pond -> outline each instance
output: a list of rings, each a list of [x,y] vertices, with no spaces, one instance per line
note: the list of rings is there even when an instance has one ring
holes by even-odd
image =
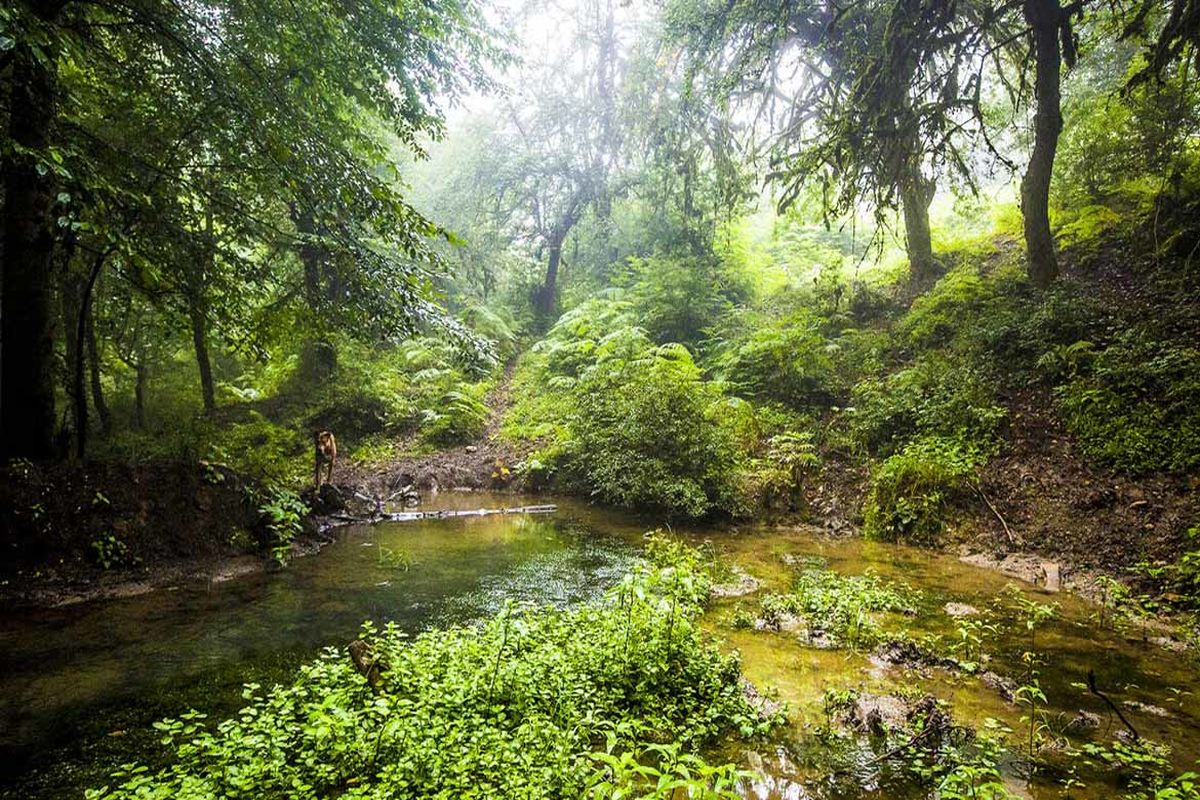
[[[647,521],[565,500],[555,514],[464,517],[343,528],[319,556],[297,559],[285,570],[162,590],[139,596],[11,615],[0,624],[0,797],[79,797],[81,787],[104,784],[108,770],[134,758],[152,763],[158,750],[150,722],[193,707],[219,719],[241,705],[241,684],[277,682],[323,647],[349,643],[364,620],[393,621],[409,632],[491,615],[508,600],[569,605],[597,597],[624,573],[636,557]],[[1144,630],[1099,628],[1095,606],[1067,594],[1048,595],[1027,584],[998,602],[1009,579],[995,572],[963,564],[950,555],[853,539],[830,539],[813,530],[746,526],[681,532],[698,542],[708,541],[724,564],[735,564],[761,582],[757,593],[717,600],[705,617],[706,628],[743,654],[744,673],[759,687],[774,687],[788,704],[791,725],[755,753],[731,752],[728,756],[761,766],[771,778],[746,790],[759,797],[902,797],[911,789],[903,775],[891,775],[867,741],[813,736],[825,722],[825,690],[851,688],[878,694],[930,693],[951,702],[956,718],[976,724],[989,716],[1021,731],[1023,711],[972,675],[935,668],[909,669],[883,664],[862,651],[817,649],[793,634],[754,630],[735,622],[755,614],[762,594],[787,590],[799,564],[905,582],[921,592],[916,614],[886,621],[914,636],[941,636],[948,644],[960,635],[960,625],[942,610],[950,600],[988,610],[995,630],[988,635],[989,670],[1018,677],[1028,634],[1014,606],[1016,597],[1056,606],[1055,616],[1036,631],[1040,681],[1049,701],[1044,717],[1051,728],[1083,710],[1101,715],[1103,727],[1093,738],[1106,742],[1120,725],[1099,700],[1077,686],[1090,669],[1144,736],[1172,744],[1179,767],[1200,757],[1200,702],[1196,700],[1195,661],[1152,644]],[[520,506],[522,498],[442,494],[439,508]],[[1013,774],[1013,788],[1040,798],[1060,796],[1043,778],[1029,782]],[[821,780],[831,761],[852,765],[840,781]],[[1107,796],[1102,786],[1090,796]]]

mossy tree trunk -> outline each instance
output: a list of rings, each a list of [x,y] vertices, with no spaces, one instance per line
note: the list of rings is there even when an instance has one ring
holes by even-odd
[[[1049,195],[1057,146],[1063,123],[1061,109],[1061,77],[1062,55],[1060,35],[1064,45],[1073,48],[1070,29],[1066,24],[1066,14],[1057,0],[1025,0],[1022,9],[1025,20],[1030,26],[1033,42],[1035,69],[1035,89],[1034,144],[1029,163],[1021,183],[1021,203],[1028,260],[1028,274],[1034,285],[1040,288],[1047,288],[1058,276],[1058,267],[1049,216]]]
[[[935,191],[935,183],[925,178],[918,169],[912,169],[900,184],[901,201],[906,237],[906,249],[909,260],[912,279],[918,283],[927,283],[936,275],[937,265],[932,250],[929,210]]]

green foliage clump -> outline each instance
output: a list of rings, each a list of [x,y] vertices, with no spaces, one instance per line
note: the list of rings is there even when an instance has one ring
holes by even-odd
[[[870,538],[915,543],[931,543],[942,533],[950,504],[970,488],[975,468],[986,458],[981,452],[965,449],[957,440],[933,437],[926,437],[907,445],[899,452],[889,457],[873,470],[869,490],[864,506],[864,534]]]
[[[435,406],[424,410],[421,432],[425,440],[438,445],[447,445],[469,441],[482,433],[485,427],[489,412],[484,401],[489,385],[485,383],[462,385],[446,392]]]
[[[983,311],[998,290],[995,282],[986,280],[979,272],[977,265],[951,270],[927,293],[917,298],[906,315],[900,320],[896,331],[910,348],[927,349],[946,344],[975,317]]]
[[[769,625],[778,626],[785,616],[796,617],[803,624],[807,637],[811,640],[820,637],[828,643],[851,647],[872,646],[884,636],[884,630],[873,615],[880,613],[909,613],[921,599],[921,593],[904,584],[895,584],[870,573],[857,576],[848,576],[826,569],[805,569],[796,574],[791,592],[781,595],[770,595],[761,601],[763,618]]]
[[[574,396],[576,411],[569,425],[574,441],[572,464],[596,496],[609,503],[638,508],[653,508],[690,517],[701,517],[716,509],[733,510],[737,503],[736,475],[742,453],[722,411],[723,397],[713,385],[704,382],[687,349],[681,345],[666,345],[655,348],[637,342],[637,334],[622,340],[606,342],[597,363],[582,376]]]
[[[210,460],[229,465],[256,479],[270,481],[288,481],[307,475],[307,464],[295,456],[306,452],[311,445],[309,438],[294,426],[286,426],[273,422],[258,412],[251,410],[245,422],[235,422],[223,427],[213,427],[208,455]]]
[[[781,715],[763,716],[743,694],[737,655],[725,655],[699,630],[696,559],[680,548],[662,544],[655,555],[671,560],[670,568],[643,564],[601,602],[566,611],[510,607],[481,625],[428,631],[411,640],[391,624],[380,631],[368,624],[362,633],[375,666],[372,680],[360,674],[343,652],[332,648],[301,670],[293,683],[263,692],[254,683],[246,687],[247,706],[235,717],[210,728],[196,712],[156,725],[175,758],[158,772],[129,764],[117,775],[121,784],[87,792],[89,800],[226,797],[294,798],[559,797],[623,794],[667,797],[660,778],[677,779],[690,797],[728,797],[738,774],[733,766],[710,765],[695,753],[721,736],[763,734],[781,721]]]
[[[130,559],[127,544],[111,532],[98,537],[90,542],[90,554],[97,565],[106,570],[125,565],[135,565],[138,559]]]
[[[1200,350],[1154,339],[1132,330],[1091,358],[1088,367],[1056,391],[1059,407],[1069,430],[1076,436],[1085,453],[1122,469],[1140,473],[1162,470],[1185,472],[1200,467]]]
[[[805,506],[804,490],[811,477],[820,469],[821,461],[816,449],[811,432],[785,432],[769,437],[764,455],[752,459],[742,492],[755,508],[780,508],[800,510]]]
[[[739,508],[738,474],[744,456],[742,415],[730,413],[730,401],[715,383],[705,382],[689,350],[681,344],[655,345],[642,329],[630,325],[630,307],[623,299],[597,297],[564,314],[547,335],[520,363],[512,386],[517,401],[506,417],[501,432],[509,438],[538,441],[540,448],[523,466],[527,474],[536,474],[540,482],[553,475],[562,487],[584,491],[615,505],[658,510],[695,518],[717,511],[733,512]]]
[[[796,408],[829,405],[845,392],[833,353],[836,347],[822,333],[822,320],[812,312],[802,311],[779,318],[766,318],[760,315],[747,315],[741,322],[741,331],[723,342],[713,360],[713,369],[739,396],[781,403]]]
[[[631,258],[622,274],[616,277],[616,284],[628,287],[627,297],[639,323],[656,343],[679,342],[693,347],[701,341],[703,332],[731,306],[733,300],[744,299],[749,290],[737,278],[736,274],[714,258],[700,258],[672,255],[655,255],[642,258]]]
[[[966,447],[985,452],[993,447],[1007,412],[995,402],[994,388],[979,369],[937,353],[931,353],[881,380],[865,380],[854,387],[850,418],[851,439],[862,448],[874,453],[893,453],[915,438],[931,436],[956,439]]]
[[[314,400],[303,414],[311,429],[328,428],[347,441],[356,442],[380,433],[391,434],[416,432],[431,441],[444,445],[464,440],[478,433],[486,416],[481,401],[490,385],[485,378],[495,365],[469,360],[454,343],[430,337],[418,337],[391,347],[372,350],[349,340],[339,343],[337,365],[328,380],[322,382]]]
[[[285,562],[292,540],[302,532],[303,521],[309,512],[308,507],[294,491],[277,485],[269,485],[260,490],[251,490],[251,500],[257,504],[259,514],[268,537],[267,545],[277,561]]]
[[[1123,741],[1118,739],[1108,745],[1097,743],[1085,743],[1076,755],[1088,763],[1108,767],[1117,775],[1126,789],[1124,796],[1130,800],[1200,800],[1200,772],[1190,771],[1175,774],[1171,759],[1171,747],[1148,740]]]

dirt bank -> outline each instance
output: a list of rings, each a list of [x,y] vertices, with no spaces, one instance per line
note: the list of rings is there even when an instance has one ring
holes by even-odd
[[[352,485],[362,494],[394,503],[405,487],[412,486],[422,492],[460,488],[464,489],[523,492],[541,488],[529,486],[513,469],[535,448],[527,444],[518,445],[502,440],[498,433],[504,416],[511,404],[510,386],[515,360],[507,366],[501,379],[487,397],[489,416],[483,431],[474,441],[441,451],[416,455],[404,455],[381,462],[350,463],[341,473],[338,482]],[[399,449],[404,453],[414,443],[402,443]]]
[[[254,497],[254,486],[229,468],[202,462],[162,461],[134,465],[112,462],[36,464],[18,460],[0,468],[0,605],[52,605],[88,599],[138,594],[157,586],[197,577],[219,580],[266,566],[270,539]]]

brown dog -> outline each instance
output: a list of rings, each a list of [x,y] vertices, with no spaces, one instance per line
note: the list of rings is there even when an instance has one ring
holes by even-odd
[[[333,470],[337,453],[336,440],[333,433],[327,430],[314,433],[315,449],[315,482],[318,489],[325,483],[331,483]],[[322,481],[322,467],[326,467],[326,473],[324,481]]]

